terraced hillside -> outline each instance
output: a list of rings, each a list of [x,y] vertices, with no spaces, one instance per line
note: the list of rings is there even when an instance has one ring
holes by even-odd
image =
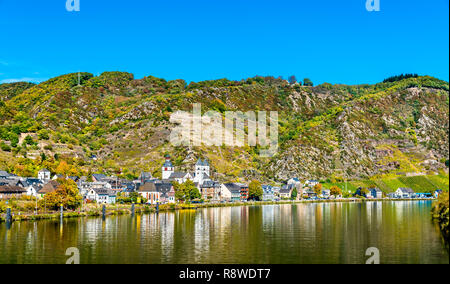
[[[253,178],[276,182],[295,176],[304,179],[314,178],[321,179],[382,180],[379,186],[390,190],[397,185],[408,183],[427,184],[419,178],[406,178],[407,173],[430,175],[439,171],[448,172],[449,140],[449,83],[428,76],[408,78],[397,81],[355,86],[323,84],[315,87],[303,86],[272,77],[256,77],[240,81],[218,80],[186,84],[183,80],[168,81],[150,76],[136,80],[132,74],[121,72],[106,72],[96,77],[89,73],[69,74],[53,78],[40,84],[18,83],[0,85],[0,168],[22,175],[34,175],[43,166],[56,173],[84,175],[95,172],[116,173],[129,178],[137,177],[142,170],[150,171],[159,176],[164,155],[170,154],[177,169],[191,169],[198,157],[209,158],[218,180],[248,180]],[[229,110],[270,110],[279,112],[279,153],[271,158],[260,158],[260,147],[175,147],[169,143],[169,135],[174,125],[169,122],[170,115],[177,110],[191,111],[194,103],[201,103],[203,111],[214,110],[224,113]],[[438,176],[425,178],[435,185],[439,185]]]

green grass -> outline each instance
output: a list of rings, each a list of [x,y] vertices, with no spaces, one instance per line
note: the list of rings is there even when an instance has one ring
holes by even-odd
[[[438,175],[420,176],[404,177],[392,178],[387,178],[374,180],[370,180],[348,181],[347,187],[351,192],[355,192],[358,187],[365,187],[367,188],[375,186],[379,188],[386,193],[394,192],[400,187],[405,187],[412,188],[416,192],[434,192],[436,189],[449,190],[449,176],[442,173]],[[345,190],[345,183],[323,183],[324,188],[329,188],[335,185]]]

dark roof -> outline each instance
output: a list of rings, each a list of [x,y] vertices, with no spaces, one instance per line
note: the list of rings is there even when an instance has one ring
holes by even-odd
[[[280,193],[290,193],[292,189],[292,187],[290,186],[284,185],[286,186],[284,186],[280,189]]]
[[[50,181],[44,185],[43,186],[37,193],[44,194],[55,191],[60,184],[56,180],[52,180]]]
[[[376,188],[370,188],[369,190],[371,191],[382,192],[379,188],[375,187]]]
[[[9,193],[13,194],[22,193],[26,192],[26,189],[23,188],[18,186],[2,185],[4,186],[0,186],[0,193]]]
[[[92,176],[98,181],[99,181],[106,178],[106,175],[102,174],[93,174]]]
[[[0,171],[0,176],[3,177],[9,177],[10,175],[8,172],[4,171]]]
[[[166,159],[163,165],[163,167],[173,167],[172,163],[171,163],[170,159]]]
[[[225,183],[224,185],[229,191],[233,193],[234,191],[234,193],[238,192],[240,193],[242,186],[242,185],[235,183]]]
[[[147,182],[145,183],[140,186],[138,191],[141,192],[156,192],[156,188],[155,183],[151,182]]]
[[[220,185],[220,184],[214,181],[210,180],[205,180],[202,185],[199,186],[202,188],[206,188],[219,187]]]
[[[181,172],[174,172],[170,175],[169,179],[182,178],[183,178],[189,173]]]
[[[92,189],[99,195],[105,195],[112,196],[116,196],[116,193],[112,190],[107,189],[109,188],[99,188],[95,189]]]

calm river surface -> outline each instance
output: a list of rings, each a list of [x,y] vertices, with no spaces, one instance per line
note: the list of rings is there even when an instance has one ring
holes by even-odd
[[[5,223],[0,224],[0,263],[65,263],[68,257],[65,253],[67,248],[76,246],[79,250],[81,263],[146,263],[150,264],[169,263],[191,264],[196,263],[234,263],[257,264],[300,263],[365,263],[367,247],[377,247],[380,252],[381,263],[449,263],[449,254],[442,241],[437,226],[430,219],[431,201],[388,201],[368,203],[328,203],[214,208],[145,215],[109,217],[104,221],[100,218],[65,219],[62,225],[58,221],[14,222],[8,230]]]

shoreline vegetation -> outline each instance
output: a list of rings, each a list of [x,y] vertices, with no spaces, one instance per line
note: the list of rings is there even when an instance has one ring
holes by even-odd
[[[181,210],[194,210],[206,208],[232,207],[253,206],[273,205],[294,204],[317,203],[341,203],[345,202],[352,203],[377,202],[382,201],[413,201],[436,200],[427,198],[403,199],[373,199],[349,198],[347,199],[321,200],[308,200],[286,201],[239,202],[233,203],[215,203],[193,204],[162,204],[158,206],[158,211],[156,205],[140,204],[136,204],[134,210],[134,214],[146,214],[162,212],[167,212]],[[60,219],[62,214],[58,211],[42,212],[36,214],[32,211],[15,213],[13,209],[12,214],[12,222],[16,221],[34,221],[43,220]],[[86,217],[103,217],[103,204],[87,204],[84,209],[63,212],[63,219]],[[105,205],[105,217],[123,215],[132,215],[132,204]],[[6,222],[6,214],[2,213],[0,217],[0,223]],[[448,236],[448,194],[447,196],[447,238]]]
[[[436,203],[435,203],[432,211],[433,219],[437,220],[438,223],[441,231],[444,238],[448,243],[449,239],[449,194],[448,192],[445,192],[441,193]]]

